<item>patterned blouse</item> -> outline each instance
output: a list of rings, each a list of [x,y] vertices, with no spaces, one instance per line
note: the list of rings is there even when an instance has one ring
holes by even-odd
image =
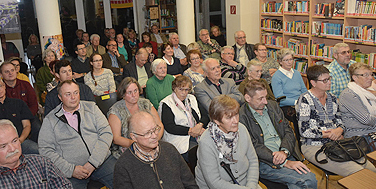
[[[326,138],[322,138],[322,131],[330,129],[335,129],[340,126],[345,132],[345,128],[342,122],[336,97],[330,93],[327,94],[326,104],[323,106],[317,97],[312,94],[311,91],[307,91],[300,96],[297,103],[296,108],[298,123],[301,136],[301,140],[302,144],[318,146],[318,145],[322,145],[332,140]]]
[[[205,79],[204,75],[203,75],[200,73],[192,71],[191,68],[189,68],[185,71],[184,71],[183,75],[186,76],[187,76],[191,79],[193,86],[192,86],[193,88],[198,84]]]
[[[97,76],[94,75],[95,80],[92,77],[92,76],[91,72],[90,72],[84,76],[84,80],[86,85],[90,87],[94,95],[99,96],[104,95],[106,91],[110,91],[108,92],[111,93],[116,92],[116,86],[113,75],[112,71],[109,69],[103,68],[104,70],[102,74]],[[95,81],[97,84],[98,85],[95,85]]]

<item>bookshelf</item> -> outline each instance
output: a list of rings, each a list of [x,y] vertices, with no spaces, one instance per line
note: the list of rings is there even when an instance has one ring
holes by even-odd
[[[337,43],[343,42],[348,44],[353,51],[351,59],[361,62],[367,63],[376,69],[376,0],[371,1],[359,0],[280,0],[260,0],[260,41],[266,44],[269,50],[269,55],[274,55],[276,50],[286,47],[293,49],[295,53],[296,66],[302,66],[297,64],[304,61],[307,65],[320,64],[329,64],[333,59],[333,46]]]
[[[176,1],[174,0],[146,0],[145,3],[145,15],[146,25],[149,29],[154,23],[158,25],[162,33],[168,33],[173,31],[177,31],[178,25],[177,27],[176,6]]]

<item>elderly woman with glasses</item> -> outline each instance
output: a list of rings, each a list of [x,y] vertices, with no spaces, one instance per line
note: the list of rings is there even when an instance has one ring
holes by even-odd
[[[267,54],[268,54],[266,45],[263,43],[258,43],[254,45],[254,51],[256,55],[256,58],[253,59],[257,60],[262,63],[262,76],[260,76],[264,79],[265,79],[270,85],[272,77],[277,70],[278,70],[279,66],[278,62],[273,58],[272,57],[268,57]]]
[[[244,125],[239,122],[239,103],[234,99],[226,95],[221,95],[214,98],[211,103],[209,109],[209,114],[211,121],[208,125],[208,127],[202,135],[199,141],[199,145],[197,154],[198,160],[195,172],[196,172],[196,181],[200,189],[213,188],[218,189],[239,188],[262,188],[258,185],[259,171],[259,162],[248,131]],[[226,166],[230,167],[228,171],[224,170]],[[229,176],[233,174],[233,179]]]
[[[192,83],[190,79],[186,76],[178,76],[172,83],[172,94],[163,99],[160,103],[158,111],[159,114],[165,127],[165,132],[163,138],[163,140],[168,142],[174,145],[188,163],[188,150],[192,148],[197,145],[197,140],[205,130],[204,127],[209,122],[206,111],[199,104],[196,99],[194,95],[188,94],[192,89]]]
[[[360,136],[364,136],[369,143],[373,141],[368,134],[376,131],[376,99],[375,95],[371,93],[368,89],[372,84],[374,77],[373,69],[368,65],[361,63],[354,63],[349,67],[349,71],[351,79],[351,82],[348,83],[348,87],[340,93],[339,102],[339,107],[342,114],[342,118],[346,127],[345,137]],[[375,151],[376,149],[374,145],[371,145],[371,150]]]
[[[304,157],[316,165],[336,174],[343,176],[347,176],[365,168],[376,171],[373,165],[369,162],[363,165],[360,165],[353,161],[343,162],[338,162],[328,159],[325,154],[319,154],[318,159],[327,159],[328,163],[324,164],[321,164],[316,161],[315,156],[316,152],[327,142],[343,139],[343,135],[346,129],[342,122],[341,116],[340,114],[336,96],[328,92],[331,87],[331,77],[327,68],[321,65],[315,65],[308,68],[307,72],[307,76],[311,86],[311,89],[301,95],[296,106],[300,136],[301,148]]]
[[[187,54],[187,60],[190,65],[190,67],[186,70],[185,70],[183,74],[184,76],[188,76],[191,80],[193,85],[193,88],[199,83],[205,79],[204,72],[201,66],[203,59],[201,52],[198,50],[190,50]]]
[[[159,140],[163,134],[163,126],[156,110],[148,99],[140,98],[140,91],[142,90],[136,79],[129,77],[125,77],[122,81],[118,87],[118,92],[122,99],[114,104],[109,110],[107,114],[109,123],[113,133],[113,144],[111,148],[111,151],[114,157],[118,159],[120,156],[134,141],[129,137],[128,124],[127,119],[133,114],[139,111],[146,111],[151,113],[159,126],[161,127],[161,131],[158,135]]]

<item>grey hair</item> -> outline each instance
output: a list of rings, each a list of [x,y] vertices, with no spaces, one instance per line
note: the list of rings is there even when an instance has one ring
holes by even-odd
[[[90,41],[93,40],[94,37],[98,37],[100,40],[100,36],[97,34],[92,34],[90,37]]]
[[[53,53],[55,57],[55,59],[57,59],[57,55],[56,55],[55,51],[54,51],[51,49],[47,49],[43,51],[42,56],[42,61],[45,62],[45,58],[46,58],[49,52],[53,52]]]
[[[6,119],[1,119],[0,122],[0,128],[3,128],[7,126],[12,126],[17,134],[18,136],[18,132],[16,128],[12,122],[10,120]]]
[[[200,47],[198,43],[197,42],[194,42],[190,43],[187,47],[187,52],[189,52],[191,50],[198,48],[199,50]]]
[[[202,68],[204,72],[207,72],[207,67],[206,62],[210,61],[211,60],[216,60],[214,61],[218,62],[219,65],[219,61],[217,59],[213,58],[208,58],[206,59],[205,59],[201,65]]]
[[[234,48],[231,46],[225,46],[221,48],[221,54],[223,54],[225,50],[226,49],[230,49],[234,51]]]
[[[166,65],[168,64],[165,62],[166,61],[160,58],[157,58],[159,59],[155,59],[152,63],[151,65],[151,69],[154,75],[156,71],[158,65],[162,63]]]
[[[252,70],[250,69],[251,67],[252,66],[262,66],[262,63],[259,61],[255,59],[253,59],[247,63],[247,68],[248,70]]]
[[[338,53],[339,48],[344,47],[349,47],[349,45],[345,43],[337,43],[333,48],[333,52],[334,54],[338,54],[339,52]]]
[[[238,30],[240,31],[236,31],[234,34],[234,38],[237,38],[239,32],[242,32],[246,35],[244,31],[242,30]]]
[[[175,32],[171,32],[173,33],[169,33],[169,40],[172,36],[177,35],[179,35]]]
[[[294,51],[288,48],[282,48],[284,49],[280,49],[277,54],[277,57],[278,61],[282,61],[282,60],[285,56],[290,55],[294,56],[295,52],[294,54]]]
[[[154,123],[155,121],[154,117],[150,112],[143,110],[141,110],[137,112],[128,117],[127,122],[128,127],[128,131],[127,136],[130,137],[130,133],[134,132],[134,127],[137,127],[137,123],[134,122],[136,121],[145,120],[143,119],[136,119],[136,120],[134,119],[141,115],[138,114],[144,115],[141,117],[144,118],[146,113],[147,114],[150,115],[153,119]]]
[[[201,29],[199,32],[199,34],[200,36],[203,31],[207,31],[208,33],[210,32],[206,29]]]

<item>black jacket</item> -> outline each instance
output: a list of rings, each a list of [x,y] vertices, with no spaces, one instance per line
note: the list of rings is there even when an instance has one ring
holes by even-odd
[[[248,59],[249,61],[256,57],[256,54],[254,52],[255,48],[254,50],[254,45],[252,44],[247,44],[246,42],[245,46],[245,50],[248,57]],[[238,51],[236,44],[234,45],[233,46],[235,53],[234,57],[234,61],[238,61],[236,62],[240,61],[238,59],[237,49]]]

